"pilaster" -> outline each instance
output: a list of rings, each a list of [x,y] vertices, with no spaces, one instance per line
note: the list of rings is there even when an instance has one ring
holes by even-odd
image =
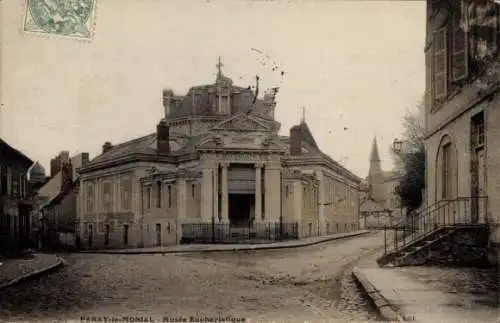
[[[182,224],[186,218],[187,208],[186,201],[187,203],[186,180],[184,179],[178,179],[177,184],[177,189],[178,193],[177,198],[177,219],[176,224],[177,235],[176,233],[177,244],[180,244],[182,237]]]
[[[263,221],[262,214],[262,171],[263,163],[258,161],[255,165],[255,218],[255,222],[261,222]]]
[[[318,215],[319,229],[319,233],[320,235],[324,235],[326,234],[325,213],[325,189],[323,172],[321,171],[316,171],[316,177],[319,183],[318,190]]]
[[[281,165],[277,162],[272,161],[266,163],[264,168],[265,184],[265,212],[264,217],[266,222],[277,222],[280,220],[281,210]]]
[[[222,210],[221,211],[221,222],[225,223],[229,223],[228,210],[228,173],[229,163],[224,161],[221,165],[221,176],[222,174],[221,183],[221,206]]]
[[[219,208],[219,194],[220,190],[219,183],[220,183],[219,178],[219,165],[217,164],[216,163],[214,171],[213,186],[213,200],[214,198],[213,207],[213,213],[216,221],[220,221],[221,217],[220,211]]]
[[[212,164],[206,163],[202,166],[202,186],[201,190],[202,192],[201,199],[201,203],[200,207],[201,219],[202,222],[211,222],[213,214],[213,184],[214,168]]]

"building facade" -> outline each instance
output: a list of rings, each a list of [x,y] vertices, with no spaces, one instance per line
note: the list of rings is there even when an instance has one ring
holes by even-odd
[[[170,90],[163,90],[165,117],[159,122],[155,133],[116,146],[106,141],[101,154],[80,171],[80,187],[78,217],[80,222],[79,233],[83,245],[90,247],[117,247],[166,245],[214,237],[234,238],[240,229],[249,231],[251,237],[273,240],[277,238],[277,225],[280,235],[294,238],[357,230],[358,223],[359,178],[326,155],[319,149],[305,120],[290,129],[290,136],[279,136],[280,123],[275,120],[276,96],[277,89],[273,89],[260,98],[249,88],[234,86],[232,80],[223,75],[219,67],[217,78],[213,84],[191,87],[185,96],[177,96]]]
[[[500,139],[499,50],[500,40],[499,17],[500,13],[499,4],[492,0],[476,1],[449,1],[427,0],[427,38],[425,47],[426,63],[426,136],[425,140],[427,157],[427,204],[434,204],[449,201],[460,201],[460,207],[453,202],[456,207],[455,213],[459,216],[459,221],[469,223],[487,223],[490,229],[490,243],[498,245],[500,238],[499,224],[500,196]]]
[[[28,247],[30,242],[29,236],[31,229],[31,219],[30,215],[32,206],[28,182],[28,171],[33,164],[33,161],[19,151],[7,144],[4,140],[0,139],[0,238],[1,240],[0,253],[8,254],[16,249]]]
[[[36,191],[36,216],[39,220],[38,228],[40,232],[38,238],[39,242],[45,247],[57,247],[63,245],[65,246],[76,247],[76,233],[78,224],[77,217],[77,207],[79,183],[77,171],[89,162],[89,153],[79,153],[71,158],[68,151],[61,151],[55,158],[51,159],[51,177]]]

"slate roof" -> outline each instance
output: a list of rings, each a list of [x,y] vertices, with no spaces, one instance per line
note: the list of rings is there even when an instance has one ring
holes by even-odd
[[[15,148],[9,145],[6,141],[1,138],[0,139],[0,152],[2,152],[2,158],[5,158],[6,154],[4,153],[9,153],[15,156],[28,168],[34,163],[32,160],[23,153]]]
[[[209,115],[214,114],[214,110],[210,102],[210,96],[216,91],[217,85],[215,84],[210,84],[208,85],[204,85],[194,86],[190,88],[185,96],[175,96],[172,105],[170,115],[173,117],[177,117],[191,115]],[[249,88],[245,88],[232,85],[231,90],[233,102],[232,109],[233,113],[245,112],[253,108],[256,109],[260,109],[265,102],[261,99],[257,99],[253,107],[254,92]]]

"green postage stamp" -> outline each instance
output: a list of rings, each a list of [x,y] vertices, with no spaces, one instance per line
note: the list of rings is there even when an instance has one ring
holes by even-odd
[[[24,22],[24,32],[42,33],[83,39],[89,39],[92,37],[95,17],[95,8],[96,0],[27,0],[26,10]]]

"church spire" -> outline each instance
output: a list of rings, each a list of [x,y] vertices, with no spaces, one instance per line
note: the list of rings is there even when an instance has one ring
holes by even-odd
[[[371,162],[380,162],[380,159],[378,149],[377,140],[375,135],[373,139],[371,154],[370,159]]]

